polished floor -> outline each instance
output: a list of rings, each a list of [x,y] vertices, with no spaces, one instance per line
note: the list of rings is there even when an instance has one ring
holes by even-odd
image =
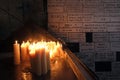
[[[51,61],[51,69],[46,75],[38,76],[37,76],[31,72],[30,65],[29,63],[18,65],[20,66],[14,66],[13,63],[13,57],[9,57],[5,58],[0,58],[0,80],[77,80],[76,76],[75,75],[70,67],[66,61],[67,60],[65,60],[62,58],[56,58],[55,60]]]

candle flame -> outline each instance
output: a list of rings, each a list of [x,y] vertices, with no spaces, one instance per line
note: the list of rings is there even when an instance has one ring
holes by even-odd
[[[15,43],[16,44],[19,42],[16,40]]]
[[[35,42],[28,42],[30,41],[24,42],[23,40],[23,44],[22,42],[21,47],[28,46],[29,54],[32,54],[30,55],[35,54],[35,51],[41,49],[46,49],[44,50],[50,54],[50,58],[52,58],[56,55],[57,55],[59,47],[60,48],[62,48],[62,44],[59,42],[51,41],[47,42],[42,40],[41,41]]]

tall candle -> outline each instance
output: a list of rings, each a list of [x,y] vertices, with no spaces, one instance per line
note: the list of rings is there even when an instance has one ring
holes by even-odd
[[[42,42],[44,41],[37,43],[36,45],[38,52],[39,50],[39,54],[38,57],[40,54],[41,66],[42,74],[46,74],[47,72],[47,63],[45,50],[46,42]]]
[[[42,74],[46,74],[47,72],[47,62],[46,57],[45,48],[40,48],[41,59],[42,63],[41,61],[42,67]]]
[[[36,49],[35,55],[36,54],[35,56],[36,60],[36,65],[35,63],[36,67],[36,72],[35,73],[40,76],[42,75],[42,61],[41,56],[42,58],[40,49]]]
[[[14,44],[13,43],[14,55],[14,64],[16,65],[20,64],[20,46],[18,42],[16,40]]]
[[[28,49],[30,45],[30,42],[28,40],[25,44],[27,49],[27,53],[29,53],[29,49]]]
[[[36,60],[35,49],[31,49],[33,50],[30,50],[29,55],[30,55],[30,59],[31,67],[33,73],[36,73],[36,63],[37,65]]]
[[[26,62],[26,61],[28,57],[27,51],[27,47],[24,41],[23,42],[21,45],[21,60],[22,62]]]
[[[50,69],[50,54],[49,50],[45,49],[46,56],[47,66],[47,71],[51,70]]]

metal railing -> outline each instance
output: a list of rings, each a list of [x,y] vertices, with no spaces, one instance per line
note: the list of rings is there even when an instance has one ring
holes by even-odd
[[[67,48],[66,50],[65,48],[65,50],[67,54],[66,54],[67,56],[67,60],[73,70],[75,74],[79,80],[99,80],[98,76],[92,71],[79,59]]]

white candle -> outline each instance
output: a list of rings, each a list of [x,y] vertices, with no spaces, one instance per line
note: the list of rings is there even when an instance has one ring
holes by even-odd
[[[41,65],[42,74],[46,74],[47,72],[47,64],[46,55],[45,51],[44,44],[40,44],[43,46],[40,46],[38,50],[39,50],[39,55],[37,55],[42,57],[40,57]]]
[[[36,72],[35,73],[40,76],[42,75],[42,63],[41,56],[42,58],[41,51],[38,49],[37,48],[35,53],[36,55],[35,54],[36,61],[36,65],[35,63],[36,67]]]
[[[45,49],[42,50],[45,52],[42,52],[42,73],[45,74],[48,72],[47,67],[47,60],[46,56]]]
[[[31,68],[33,73],[36,73],[36,63],[37,65],[36,60],[35,50],[34,49],[29,52],[30,58]]]
[[[14,55],[14,64],[16,65],[20,64],[20,46],[16,40],[14,44],[13,43]]]
[[[27,53],[29,53],[29,49],[28,49],[30,45],[30,42],[28,40],[25,44],[27,49]]]
[[[50,69],[50,51],[46,49],[45,51],[46,55],[47,67],[47,71],[51,70]]]
[[[26,62],[26,61],[28,57],[27,51],[27,47],[24,41],[23,42],[21,45],[21,60],[22,62]]]
[[[30,61],[31,63],[32,72],[39,76],[41,76],[42,72],[41,67],[41,56],[40,51],[38,47],[38,45],[37,47],[35,43],[34,43],[30,45],[29,48]]]
[[[42,74],[46,74],[47,72],[47,63],[45,50],[46,42],[42,42],[44,41],[37,43],[36,45],[37,49],[39,52],[38,56],[40,56],[41,64],[41,66]]]

